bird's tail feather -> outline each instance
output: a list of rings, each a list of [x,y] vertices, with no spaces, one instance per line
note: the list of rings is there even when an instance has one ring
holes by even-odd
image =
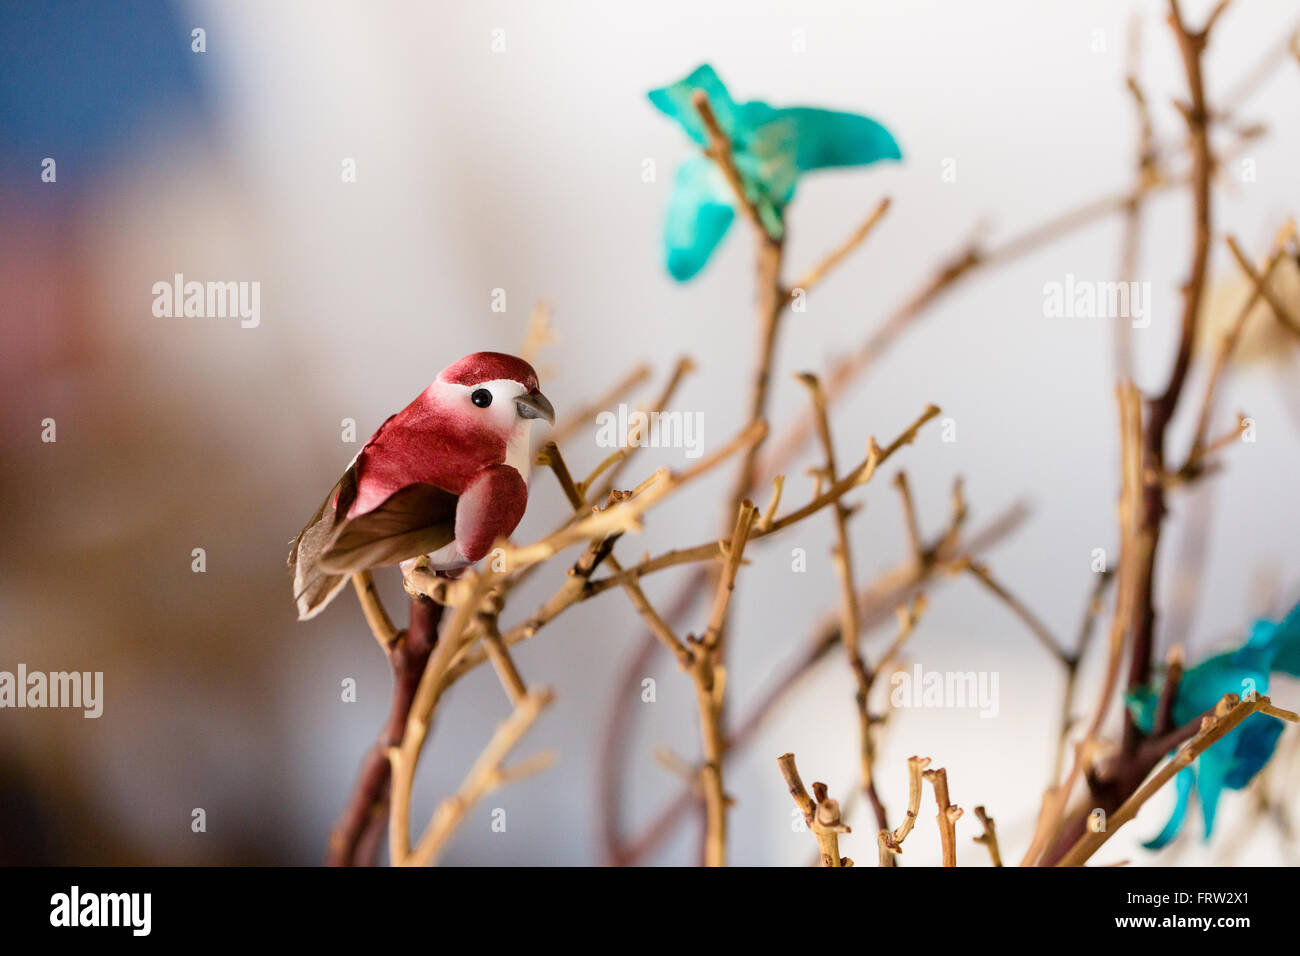
[[[327,606],[347,581],[348,575],[327,572],[319,567],[320,555],[329,544],[336,529],[340,509],[345,514],[356,494],[355,463],[348,470],[327,496],[307,524],[293,541],[287,564],[293,578],[294,596],[300,621],[312,618]]]
[[[289,558],[289,566],[293,576],[294,597],[298,610],[298,620],[303,621],[312,618],[327,606],[347,581],[348,575],[331,573],[320,569],[318,562],[319,556],[332,537],[333,525],[332,516],[323,516],[304,529],[295,542]]]
[[[358,516],[345,517],[356,492],[355,469],[351,467],[294,541],[288,560],[300,620],[308,620],[321,611],[338,593],[351,574],[437,551],[455,540],[456,495],[428,483],[414,483],[390,495],[382,504]]]
[[[299,621],[310,620],[323,610],[334,598],[347,582],[348,575],[332,575],[317,571],[311,578],[300,587],[296,587],[295,600],[297,604]]]

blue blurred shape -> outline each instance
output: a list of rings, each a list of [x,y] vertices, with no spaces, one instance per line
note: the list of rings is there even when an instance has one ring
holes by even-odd
[[[43,157],[56,159],[60,190],[44,189],[47,198],[91,188],[96,173],[136,149],[142,132],[151,125],[200,127],[208,122],[207,104],[202,94],[202,75],[209,54],[191,51],[191,30],[203,24],[182,24],[173,5],[159,0],[129,0],[117,4],[86,0],[31,0],[0,5],[0,172],[4,191],[29,196],[41,187],[40,170]]]

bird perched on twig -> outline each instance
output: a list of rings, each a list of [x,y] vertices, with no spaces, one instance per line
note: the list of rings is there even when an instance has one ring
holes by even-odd
[[[504,353],[480,352],[466,356],[441,371],[431,385],[403,410],[388,418],[369,439],[295,540],[288,558],[300,620],[311,619],[329,603],[352,574],[425,556],[434,570],[455,570],[479,561],[498,538],[511,534],[525,511],[530,460],[530,430],[534,419],[554,420],[553,407],[540,391],[536,371],[524,360]]]

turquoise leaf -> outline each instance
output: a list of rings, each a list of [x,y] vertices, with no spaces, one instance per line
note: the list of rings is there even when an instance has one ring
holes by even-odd
[[[1151,850],[1160,850],[1176,837],[1183,825],[1196,779],[1196,772],[1191,766],[1177,773],[1175,780],[1176,796],[1175,809],[1164,827],[1158,835],[1142,844],[1145,848]]]
[[[901,150],[891,133],[881,124],[867,117],[850,113],[803,107],[774,109],[761,102],[745,103],[740,109],[742,123],[754,131],[746,148],[760,155],[780,154],[790,157],[795,168],[801,172],[830,168],[870,164],[882,160],[902,160]]]
[[[647,95],[653,105],[680,125],[697,145],[706,146],[707,139],[703,123],[692,100],[695,90],[702,90],[707,96],[721,128],[730,136],[735,136],[735,105],[725,86],[710,65],[704,64],[680,81],[669,86],[650,91]]]
[[[1194,790],[1201,807],[1204,837],[1208,841],[1213,829],[1218,802],[1223,789],[1244,789],[1271,758],[1283,728],[1280,720],[1263,714],[1254,714],[1199,756],[1194,764],[1177,774],[1177,802],[1169,820],[1159,834],[1144,845],[1154,850],[1164,846],[1178,834],[1184,824],[1191,794]],[[1187,670],[1180,679],[1172,713],[1175,725],[1184,725],[1215,705],[1227,692],[1244,696],[1252,692],[1266,694],[1270,674],[1275,662],[1277,628],[1255,625],[1249,640],[1236,650],[1216,655]],[[1152,729],[1163,679],[1162,675],[1154,684],[1127,695],[1127,703],[1138,727],[1148,734]]]
[[[1300,677],[1300,603],[1281,622],[1276,624],[1263,620],[1256,622],[1255,629],[1259,632],[1261,641],[1267,641],[1273,652],[1273,669],[1295,677]]]
[[[706,132],[692,98],[697,89],[706,93],[720,129],[728,137],[746,201],[755,208],[762,226],[774,240],[784,237],[784,210],[794,196],[799,178],[805,173],[826,168],[867,165],[882,160],[900,160],[902,154],[892,134],[875,120],[856,114],[805,107],[775,108],[760,100],[737,104],[711,66],[705,63],[679,82],[649,92],[650,103],[678,124],[697,146],[707,145]],[[670,275],[682,282],[694,277],[703,268],[732,222],[716,206],[735,207],[735,194],[719,175],[724,191],[715,190],[716,181],[707,182],[692,160],[683,165],[676,178],[665,230],[666,262]]]
[[[689,159],[678,169],[670,202],[664,236],[667,269],[674,279],[686,282],[701,270],[725,235],[735,216],[728,185],[714,163],[705,156]]]

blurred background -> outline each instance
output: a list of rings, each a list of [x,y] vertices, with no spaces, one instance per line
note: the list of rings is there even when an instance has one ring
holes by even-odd
[[[881,229],[786,321],[771,417],[777,426],[804,411],[807,396],[791,376],[852,350],[977,229],[994,244],[1074,206],[1127,189],[1133,181],[1137,120],[1123,83],[1131,16],[1142,26],[1141,72],[1160,141],[1177,144],[1184,128],[1170,101],[1186,89],[1162,2],[829,2],[277,3],[10,3],[0,13],[0,495],[0,669],[104,671],[104,716],[52,710],[0,710],[0,862],[315,864],[389,704],[390,673],[349,591],[313,622],[297,624],[284,562],[290,541],[359,446],[341,440],[343,419],[355,419],[360,441],[451,361],[472,350],[517,350],[535,301],[551,302],[558,339],[539,359],[543,387],[562,414],[599,395],[641,360],[655,367],[648,400],[683,352],[698,362],[676,405],[703,414],[705,447],[716,448],[743,422],[754,346],[751,235],[737,228],[699,279],[679,286],[664,273],[659,241],[673,170],[693,149],[644,95],[711,62],[737,97],[865,112],[891,127],[905,162],[809,176],[789,213],[788,274],[800,274],[841,241],[886,193],[894,204]],[[942,443],[934,426],[886,470],[907,469],[926,533],[942,529],[951,480],[963,474],[974,527],[1023,501],[1031,516],[986,556],[996,574],[1067,641],[1093,585],[1092,549],[1116,547],[1117,446],[1110,322],[1044,317],[1045,282],[1118,279],[1121,221],[1112,216],[971,277],[925,313],[833,411],[842,459],[855,458],[870,434],[887,441],[933,401],[955,422],[957,441]],[[1179,639],[1192,660],[1242,638],[1255,615],[1280,615],[1300,596],[1297,355],[1283,340],[1265,337],[1231,367],[1211,430],[1226,431],[1240,408],[1257,420],[1257,442],[1231,447],[1223,474],[1176,496],[1163,552],[1161,648]],[[906,660],[929,669],[997,672],[998,716],[932,708],[894,714],[880,740],[879,786],[892,815],[906,806],[906,756],[920,753],[947,767],[955,803],[990,808],[1009,859],[1024,851],[1053,756],[1061,673],[1008,611],[966,576],[937,583]],[[492,795],[470,818],[445,859],[460,864],[582,864],[603,862],[597,789],[609,770],[598,758],[621,672],[642,641],[639,618],[613,593],[575,609],[517,651],[522,673],[559,697],[518,753],[557,749],[556,767]],[[1211,100],[1271,61],[1237,116],[1270,129],[1224,172],[1217,193],[1212,309],[1229,314],[1243,292],[1220,236],[1232,231],[1257,255],[1300,203],[1299,67],[1270,54],[1295,26],[1287,3],[1235,3],[1216,29],[1206,68]],[[775,756],[792,749],[804,774],[844,796],[853,785],[856,736],[851,676],[833,654],[792,695],[728,772],[735,863],[803,864],[814,844],[796,831]],[[837,599],[826,514],[752,549],[737,592],[729,694],[740,710],[795,656]],[[1291,863],[1296,851],[1277,819],[1244,831],[1255,795],[1227,792],[1214,841],[1201,844],[1196,810],[1183,838],[1158,855],[1136,847],[1164,824],[1173,793],[1161,793],[1096,859],[1154,863]],[[693,760],[698,739],[691,682],[661,655],[645,671],[658,682],[655,703],[635,701],[623,826],[637,831],[681,786],[651,755],[661,744]],[[1152,283],[1152,324],[1133,333],[1140,386],[1153,389],[1168,373],[1191,238],[1187,195],[1167,190],[1148,203],[1137,279]],[[416,784],[416,820],[454,789],[508,705],[489,671],[466,678],[445,701]],[[179,272],[189,279],[260,282],[261,321],[154,317],[152,285]],[[728,476],[719,474],[663,509],[620,554],[690,543],[720,524]],[[906,535],[894,490],[877,479],[852,527],[862,580],[906,557]],[[519,541],[547,531],[566,507],[549,475],[539,471]],[[517,621],[557,586],[558,565],[515,594],[504,622]],[[648,862],[693,862],[695,822],[678,830]],[[870,861],[873,825],[858,807],[842,852]],[[604,457],[591,428],[564,447],[580,473]],[[938,837],[927,824],[907,841],[907,863],[935,863]],[[628,477],[683,463],[681,450],[645,450]],[[810,494],[812,453],[788,474],[787,502]],[[959,825],[960,861],[985,864],[971,818]],[[393,569],[376,575],[394,616],[406,620],[400,583]],[[651,599],[668,600],[679,574],[645,581]],[[1186,407],[1171,436],[1181,455],[1195,415]],[[1300,686],[1278,681],[1274,701],[1295,709]],[[791,549],[806,549],[808,573],[791,573]],[[1097,667],[1087,667],[1081,701],[1092,702]],[[1200,396],[1205,366],[1198,362],[1186,405]],[[1210,4],[1186,2],[1188,20],[1199,24]],[[491,830],[493,808],[507,811],[506,832]]]

